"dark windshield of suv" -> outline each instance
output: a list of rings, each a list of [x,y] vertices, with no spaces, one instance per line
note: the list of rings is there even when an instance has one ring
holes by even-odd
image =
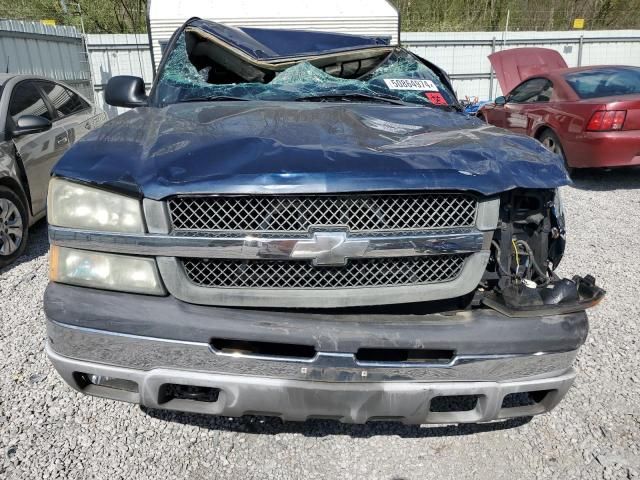
[[[235,58],[224,66],[209,58],[197,57],[187,51],[188,42],[182,32],[159,74],[156,90],[156,99],[160,105],[199,100],[263,100],[282,101],[313,100],[338,101],[342,100],[357,101],[379,101],[393,103],[408,103],[429,106],[447,107],[457,104],[454,96],[444,85],[433,71],[402,48],[390,49],[380,58],[351,61],[318,68],[308,61],[301,61],[279,71],[269,72],[257,81],[249,81],[241,76],[254,67],[246,63],[246,70],[242,66],[242,58]]]
[[[613,96],[618,96],[632,94],[640,94],[640,68],[628,67],[609,67],[583,71],[568,74],[564,77],[580,98],[586,99]]]

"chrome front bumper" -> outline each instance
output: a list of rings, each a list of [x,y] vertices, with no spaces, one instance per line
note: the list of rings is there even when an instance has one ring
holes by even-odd
[[[571,367],[577,351],[553,353],[490,355],[459,355],[447,364],[385,364],[358,361],[351,353],[320,352],[312,359],[271,358],[218,353],[207,343],[171,340],[110,332],[62,324],[49,320],[47,352],[52,363],[67,383],[83,393],[140,404],[149,407],[230,416],[253,414],[278,416],[286,420],[305,420],[309,418],[330,418],[349,423],[362,423],[373,420],[391,419],[409,423],[450,423],[483,422],[512,417],[544,413],[557,405],[569,389],[576,374]],[[178,398],[164,400],[161,391],[167,384],[214,388],[219,392],[216,402],[208,402]],[[476,396],[476,402],[471,410],[432,411],[431,404],[434,397]],[[128,391],[84,382],[80,379],[93,375],[128,381],[136,387]],[[505,397],[525,392],[542,392],[537,401],[521,406],[511,407],[503,404]]]
[[[236,375],[229,375],[163,368],[144,371],[76,360],[59,355],[48,344],[47,352],[56,369],[69,385],[82,392],[117,400],[138,403],[147,407],[235,417],[250,414],[276,416],[288,421],[302,421],[312,418],[334,419],[347,423],[363,423],[376,420],[394,420],[409,424],[485,422],[513,417],[539,414],[550,410],[558,404],[572,384],[575,374],[572,370],[553,378],[507,382],[372,382],[360,383],[307,381]],[[219,390],[217,401],[207,402],[184,399],[162,400],[161,389],[166,384],[209,387]],[[137,385],[137,391],[132,392],[93,385],[84,386],[79,383],[76,372],[127,380]],[[436,397],[456,397],[477,395],[477,401],[472,409],[463,411],[431,411],[431,402]],[[547,392],[539,402],[524,406],[504,407],[503,403],[506,395],[538,391]]]
[[[160,408],[232,416],[251,414],[274,415],[291,421],[312,418],[334,418],[344,422],[364,422],[388,417],[407,423],[446,423],[479,422],[542,413],[554,407],[563,398],[574,378],[572,363],[587,335],[588,323],[585,312],[529,318],[510,318],[492,310],[483,308],[446,314],[338,313],[333,314],[211,307],[186,303],[171,297],[157,297],[91,289],[51,283],[44,298],[50,360],[67,383],[83,393]],[[219,349],[219,339],[238,340],[247,344],[305,345],[312,349],[306,358],[294,357],[286,347],[278,350],[279,357],[259,349]],[[448,352],[429,361],[379,361],[385,357],[361,355],[365,349],[380,351],[399,349]],[[163,392],[176,387],[217,392],[216,402],[177,396],[169,398]],[[473,407],[447,411],[434,407],[443,397],[473,396]],[[513,402],[513,394],[532,393],[533,402]]]
[[[328,418],[347,423],[362,423],[375,420],[394,420],[412,424],[485,422],[513,417],[539,414],[549,411],[561,401],[573,382],[575,374],[571,368],[561,375],[549,378],[502,382],[445,381],[431,382],[322,382],[239,375],[222,374],[164,368],[139,370],[77,360],[59,355],[48,344],[47,353],[54,366],[67,383],[81,392],[117,400],[141,404],[147,407],[235,417],[251,414],[273,416],[292,421],[302,421],[312,418]],[[162,387],[169,384],[193,387],[210,387],[220,392],[215,403],[184,399],[162,400]],[[477,400],[472,409],[456,411],[432,411],[430,406],[434,397],[455,397],[476,396]],[[128,391],[95,385],[83,385],[78,378],[79,373],[126,380],[136,385],[136,391]],[[545,392],[540,401],[523,406],[510,407],[503,405],[507,396],[525,392]]]

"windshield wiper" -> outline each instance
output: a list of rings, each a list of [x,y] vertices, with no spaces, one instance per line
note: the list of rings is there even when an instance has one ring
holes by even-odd
[[[185,99],[180,101],[179,103],[197,102],[214,101],[247,101],[250,99],[240,97],[228,96],[210,96],[208,97],[198,97]]]
[[[308,96],[296,98],[296,101],[305,102],[303,101],[313,102],[336,101],[362,101],[386,103],[398,105],[409,105],[398,97],[382,95],[372,95],[361,93],[345,93],[343,94],[324,94]]]

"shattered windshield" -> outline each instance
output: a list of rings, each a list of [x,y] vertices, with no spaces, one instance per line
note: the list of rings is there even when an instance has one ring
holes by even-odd
[[[187,51],[187,43],[184,31],[178,39],[159,75],[156,92],[156,97],[160,105],[191,101],[206,100],[327,101],[379,101],[393,103],[408,103],[429,106],[447,107],[457,104],[454,96],[443,84],[434,72],[403,49],[394,49],[378,60],[363,72],[363,60],[358,62],[354,79],[352,65],[345,62],[321,69],[306,61],[302,61],[280,71],[272,72],[260,81],[251,81],[238,77],[245,72],[236,62],[231,64],[236,66],[239,74],[229,69],[212,60],[199,58],[194,59]],[[328,69],[337,74],[326,73]]]

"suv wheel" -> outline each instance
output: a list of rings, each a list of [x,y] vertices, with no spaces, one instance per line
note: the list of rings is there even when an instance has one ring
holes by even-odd
[[[28,232],[28,216],[26,206],[24,200],[12,190],[4,186],[0,186],[0,268],[1,268],[11,263],[21,255],[26,247]]]

